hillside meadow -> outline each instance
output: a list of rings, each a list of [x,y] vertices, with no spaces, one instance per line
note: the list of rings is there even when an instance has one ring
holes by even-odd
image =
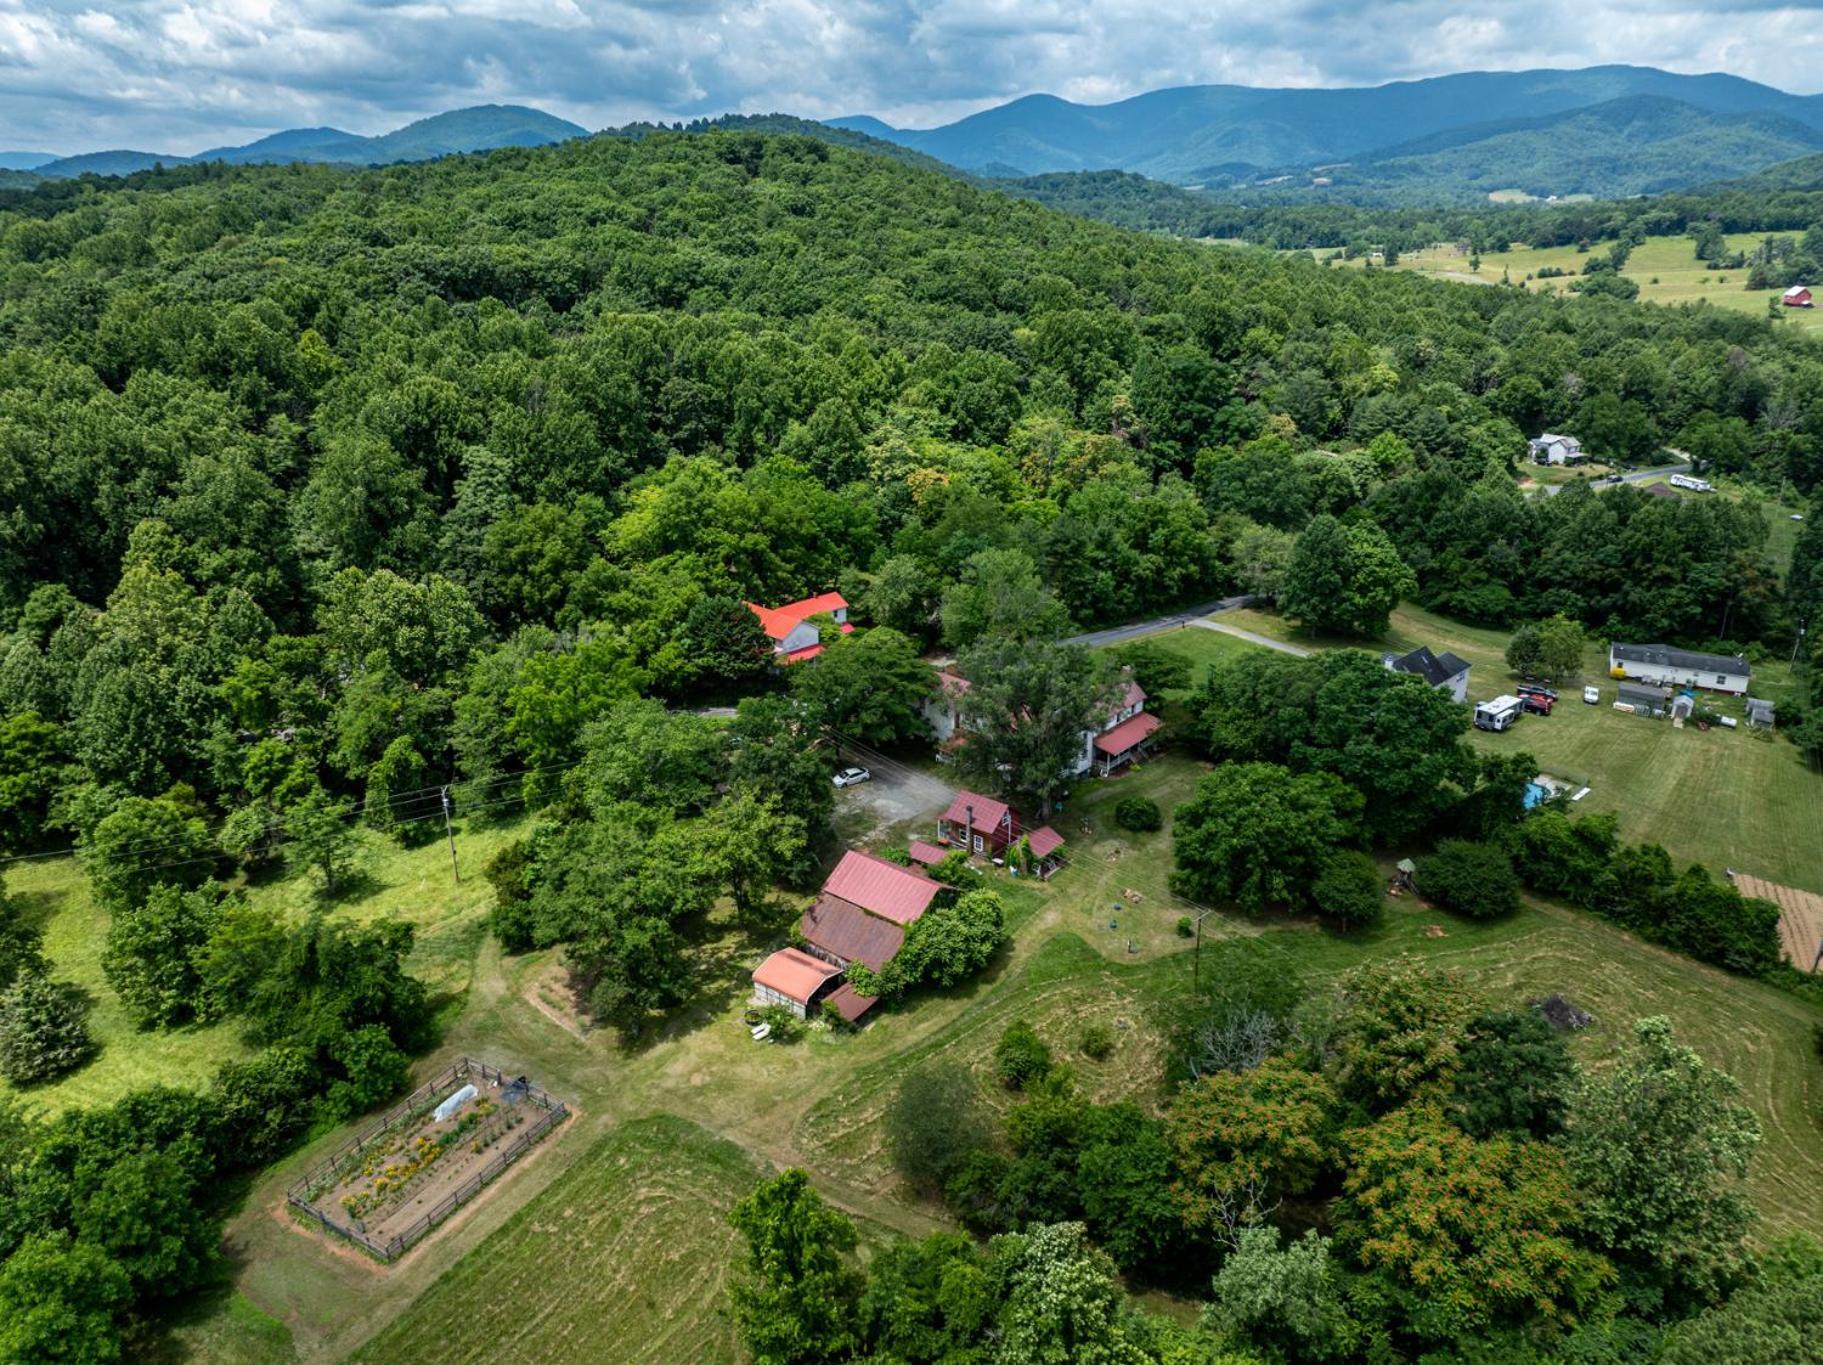
[[[1778,297],[1780,290],[1747,290],[1748,270],[1717,270],[1697,259],[1691,236],[1650,236],[1632,252],[1622,273],[1639,285],[1641,301],[1664,304],[1706,303],[1759,318],[1768,316],[1769,301]],[[1606,250],[1607,243],[1599,243],[1589,252],[1579,252],[1574,245],[1542,248],[1515,245],[1510,250],[1481,253],[1478,269],[1471,269],[1469,255],[1453,246],[1437,246],[1421,251],[1401,254],[1397,269],[1465,283],[1517,283],[1532,291],[1565,294],[1588,260]],[[1781,309],[1774,316],[1798,332],[1813,334],[1823,331],[1823,308]],[[1748,251],[1767,234],[1738,233],[1725,237],[1730,251]],[[1568,272],[1561,277],[1537,278],[1537,271],[1548,268]]]

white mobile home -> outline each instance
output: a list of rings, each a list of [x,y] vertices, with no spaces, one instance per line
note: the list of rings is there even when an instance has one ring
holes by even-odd
[[[1751,675],[1751,667],[1743,656],[1725,656],[1682,649],[1661,644],[1615,644],[1610,645],[1610,672],[1612,676],[1659,686],[1687,686],[1739,695],[1747,693]]]

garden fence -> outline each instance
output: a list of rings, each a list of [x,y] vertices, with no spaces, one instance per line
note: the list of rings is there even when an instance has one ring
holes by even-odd
[[[566,1106],[535,1086],[519,1086],[498,1069],[464,1056],[414,1091],[371,1128],[324,1158],[287,1191],[288,1203],[308,1219],[366,1249],[384,1262],[392,1262],[486,1187],[546,1133],[569,1115]],[[366,1150],[395,1130],[412,1124],[471,1079],[481,1088],[486,1085],[516,1089],[517,1102],[542,1111],[539,1117],[491,1157],[483,1167],[409,1226],[382,1241],[318,1206],[315,1199],[337,1186],[344,1173],[357,1165]]]

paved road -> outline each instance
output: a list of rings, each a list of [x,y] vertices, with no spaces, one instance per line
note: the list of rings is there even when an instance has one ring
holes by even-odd
[[[1618,483],[1644,483],[1674,474],[1691,472],[1692,463],[1685,462],[1636,471],[1623,475],[1591,481],[1591,486],[1597,488],[1608,487]],[[1554,496],[1570,485],[1558,484],[1544,484],[1539,486],[1543,496]]]
[[[1309,649],[1215,620],[1199,618],[1188,622],[1189,625],[1229,635],[1270,649],[1300,657],[1307,657],[1313,652]]]
[[[1242,594],[1199,605],[1146,621],[1081,634],[1066,638],[1062,643],[1099,647],[1121,643],[1177,626],[1206,623],[1201,619],[1214,613],[1246,605],[1252,600],[1248,594]]]

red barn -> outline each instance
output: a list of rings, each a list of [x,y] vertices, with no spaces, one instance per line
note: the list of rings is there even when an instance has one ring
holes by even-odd
[[[1813,306],[1812,292],[1808,288],[1801,286],[1792,286],[1785,291],[1782,297],[1783,306],[1792,307],[1809,308]]]

